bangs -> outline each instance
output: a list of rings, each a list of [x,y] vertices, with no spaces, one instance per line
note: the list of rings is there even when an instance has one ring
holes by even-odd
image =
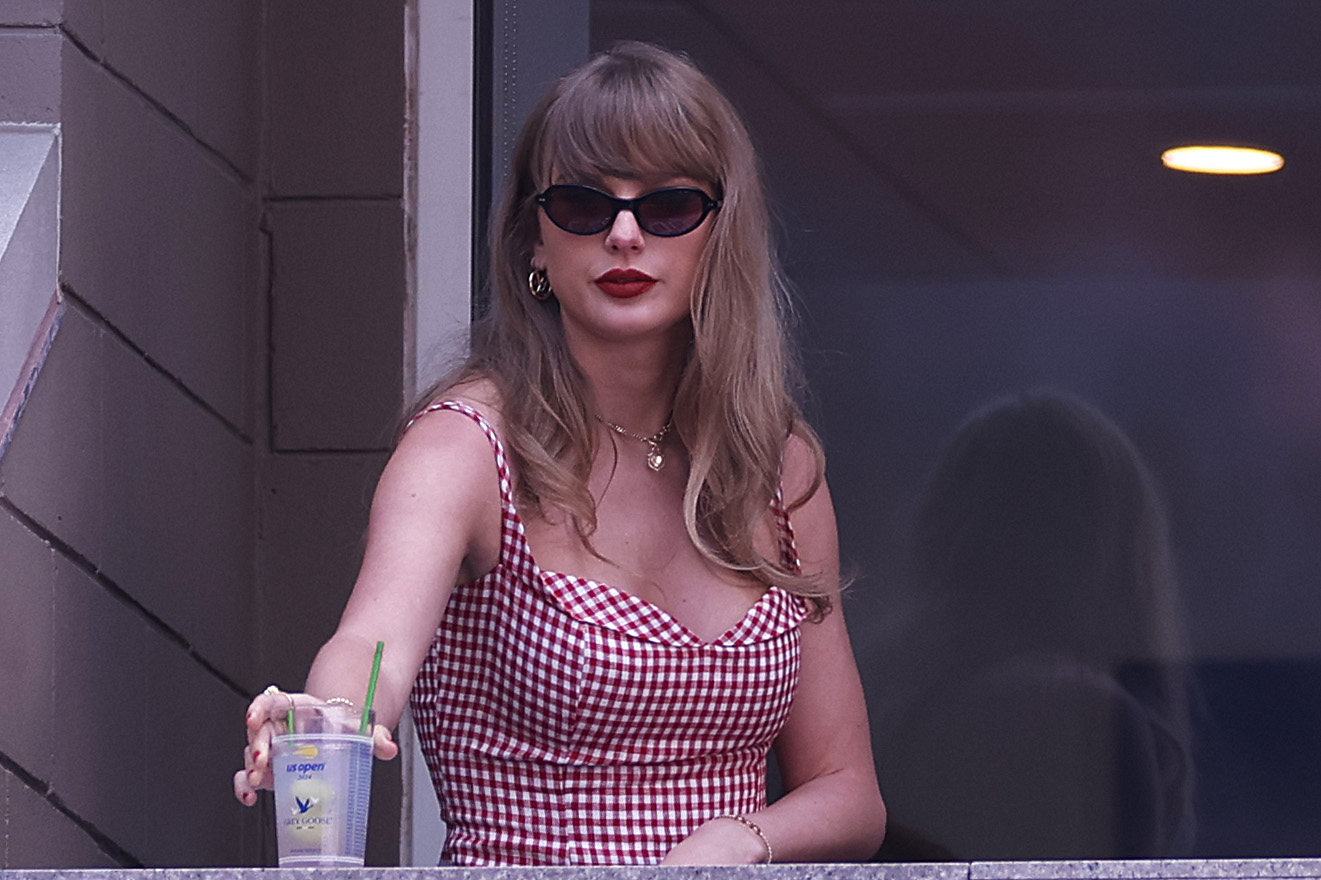
[[[547,113],[542,133],[541,166],[535,169],[538,188],[560,182],[584,182],[605,177],[633,179],[643,176],[682,176],[720,187],[725,174],[719,157],[723,134],[700,100],[683,100],[692,91],[690,83],[674,82],[670,71],[623,69],[603,69],[595,77],[568,82]]]

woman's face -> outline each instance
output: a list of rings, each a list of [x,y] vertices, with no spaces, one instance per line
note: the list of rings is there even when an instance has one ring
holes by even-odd
[[[670,341],[690,335],[690,306],[699,262],[714,223],[709,213],[693,231],[668,238],[643,231],[633,211],[620,210],[609,227],[592,235],[575,234],[557,226],[543,209],[538,210],[540,239],[534,247],[532,266],[546,271],[559,305],[569,347],[598,342],[614,343],[660,337]],[[667,187],[695,187],[710,195],[712,187],[686,177],[663,176],[634,179],[565,180],[558,183],[581,183],[623,199],[633,199]]]

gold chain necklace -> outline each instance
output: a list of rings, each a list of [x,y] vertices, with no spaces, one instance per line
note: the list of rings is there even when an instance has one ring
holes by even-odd
[[[650,469],[657,472],[663,468],[665,460],[662,445],[664,439],[673,426],[672,416],[659,431],[652,435],[645,436],[634,433],[597,415],[597,420],[620,436],[646,443],[648,445],[647,464]]]

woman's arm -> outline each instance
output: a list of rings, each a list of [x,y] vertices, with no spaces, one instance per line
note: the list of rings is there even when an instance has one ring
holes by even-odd
[[[832,612],[819,622],[802,624],[802,670],[791,713],[775,748],[787,793],[764,811],[746,817],[762,830],[777,862],[867,860],[877,851],[884,835],[886,813],[876,779],[864,696],[837,594]],[[825,584],[839,584],[839,566],[836,524],[828,487],[823,483],[812,497],[792,514],[796,540],[804,573],[818,575]],[[753,831],[730,819],[717,819],[703,825],[668,855],[665,864],[747,863],[765,860],[766,848]],[[810,485],[812,461],[805,446],[792,438],[786,451],[785,496],[792,499]]]
[[[385,468],[373,499],[362,568],[336,631],[318,653],[307,677],[306,692],[320,698],[343,697],[363,706],[377,640],[386,642],[374,703],[378,723],[377,756],[390,759],[398,752],[387,731],[398,723],[454,585],[489,572],[498,559],[501,515],[497,473],[489,441],[467,416],[443,411],[426,415],[409,429]],[[245,769],[235,776],[235,795],[245,803],[255,803],[255,788],[269,787],[268,762],[272,720],[288,708],[288,694],[257,696],[247,712],[249,746],[245,753]]]

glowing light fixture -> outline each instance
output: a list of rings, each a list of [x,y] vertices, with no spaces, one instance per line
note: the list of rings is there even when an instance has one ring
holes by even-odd
[[[1163,152],[1161,158],[1163,164],[1167,167],[1178,170],[1198,173],[1240,175],[1272,173],[1284,166],[1284,158],[1279,154],[1268,150],[1218,145],[1192,145],[1170,149]]]

